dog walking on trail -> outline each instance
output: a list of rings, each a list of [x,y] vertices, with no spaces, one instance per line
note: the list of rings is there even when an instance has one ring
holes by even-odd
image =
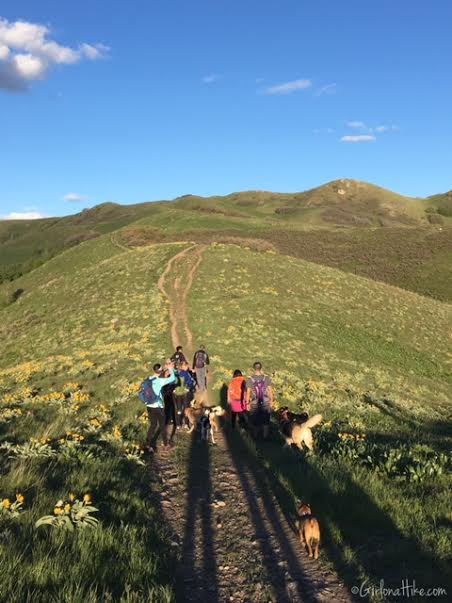
[[[146,406],[149,422],[149,428],[146,440],[146,449],[151,452],[155,452],[158,435],[160,434],[162,439],[164,450],[169,448],[165,422],[164,399],[162,393],[163,387],[174,382],[176,377],[172,364],[168,363],[164,366],[168,372],[168,376],[164,377],[162,365],[156,362],[153,367],[153,374],[143,382],[139,393],[139,397]]]
[[[238,419],[239,425],[244,428],[246,427],[246,414],[247,410],[246,395],[246,383],[241,371],[237,369],[233,374],[233,378],[228,387],[227,398],[231,413],[231,425],[234,430],[237,419]]]
[[[255,437],[262,433],[264,439],[268,438],[270,421],[274,398],[271,378],[264,374],[261,362],[255,362],[253,365],[253,375],[246,381],[247,395],[247,407],[249,411],[249,421],[250,427]]]
[[[208,367],[210,363],[209,357],[205,349],[205,345],[201,345],[198,351],[195,352],[193,360],[193,371],[195,369],[198,388],[199,391],[203,393],[207,391],[207,381]]]

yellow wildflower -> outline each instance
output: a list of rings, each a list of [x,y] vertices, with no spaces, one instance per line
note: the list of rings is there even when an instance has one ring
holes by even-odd
[[[67,513],[69,513],[72,507],[71,508],[71,504],[67,503],[64,507],[64,511]]]
[[[87,504],[91,503],[91,495],[89,494],[85,494],[83,497],[84,502]]]
[[[11,504],[10,500],[7,498],[5,499],[3,499],[2,504],[3,508],[8,509],[10,508]]]
[[[63,511],[61,507],[55,507],[54,510],[54,514],[56,515],[60,515]]]
[[[72,503],[75,499],[75,495],[72,493],[70,493],[69,495],[69,499]]]
[[[24,502],[25,498],[21,493],[17,493],[16,496],[16,498],[17,502],[22,503]]]

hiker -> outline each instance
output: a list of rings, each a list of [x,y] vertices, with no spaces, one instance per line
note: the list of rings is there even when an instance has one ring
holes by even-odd
[[[179,382],[173,391],[173,401],[174,403],[177,428],[181,428],[184,424],[184,412],[187,407],[190,406],[190,403],[193,398],[195,389],[195,382],[190,372],[188,363],[184,360],[178,372],[178,376]]]
[[[247,409],[246,400],[246,386],[244,378],[241,371],[237,369],[233,374],[233,378],[228,387],[227,398],[231,413],[231,425],[234,430],[237,418],[240,426],[246,429],[246,413]]]
[[[165,428],[167,431],[168,445],[173,447],[173,440],[177,427],[176,412],[173,394],[179,383],[179,378],[174,368],[174,364],[170,359],[166,365],[165,377],[169,377],[171,370],[174,375],[174,379],[166,384],[162,387],[162,393],[164,404],[164,410]],[[171,428],[168,426],[172,425]]]
[[[195,352],[193,360],[193,369],[196,373],[196,377],[198,388],[200,392],[205,392],[207,389],[207,381],[208,367],[210,363],[209,357],[205,349],[205,345],[201,345],[198,351]]]
[[[162,365],[156,362],[153,367],[153,374],[148,378],[152,391],[147,393],[145,404],[146,404],[149,422],[149,429],[147,435],[145,449],[151,452],[155,452],[157,440],[160,431],[164,449],[168,449],[170,446],[168,442],[167,434],[165,424],[164,402],[162,392],[162,388],[174,382],[176,378],[174,370],[171,364],[167,363],[164,368],[168,371],[168,376],[164,377]]]
[[[265,440],[268,437],[270,420],[273,403],[273,392],[271,378],[264,374],[261,362],[255,362],[253,365],[253,375],[246,381],[247,395],[247,406],[249,413],[249,423],[253,430],[255,437],[261,432]]]
[[[180,367],[182,363],[186,361],[185,355],[184,355],[182,350],[182,346],[177,346],[175,352],[171,358],[171,360],[174,364],[176,371]]]

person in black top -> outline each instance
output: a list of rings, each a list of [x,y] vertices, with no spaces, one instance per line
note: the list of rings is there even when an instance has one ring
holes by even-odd
[[[180,367],[182,363],[186,361],[186,358],[182,350],[182,346],[177,346],[175,352],[171,358],[171,362],[173,362],[176,370]]]

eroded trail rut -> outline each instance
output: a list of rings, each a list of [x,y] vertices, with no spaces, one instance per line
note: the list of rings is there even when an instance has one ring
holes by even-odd
[[[179,563],[176,578],[177,600],[181,602],[217,603],[222,602],[252,603],[325,601],[338,602],[352,601],[348,591],[333,572],[323,566],[322,562],[310,560],[280,510],[277,502],[267,487],[264,471],[256,459],[247,449],[241,435],[225,428],[216,437],[216,447],[201,441],[198,433],[177,432],[177,446],[167,455],[156,455],[152,463],[152,475],[160,484],[160,503],[173,536],[173,544],[179,550]],[[185,345],[192,351],[193,337],[190,330],[187,313],[187,296],[203,254],[204,247],[193,246],[182,251],[170,261],[159,283],[159,288],[170,301],[173,344],[178,344],[183,336]]]

